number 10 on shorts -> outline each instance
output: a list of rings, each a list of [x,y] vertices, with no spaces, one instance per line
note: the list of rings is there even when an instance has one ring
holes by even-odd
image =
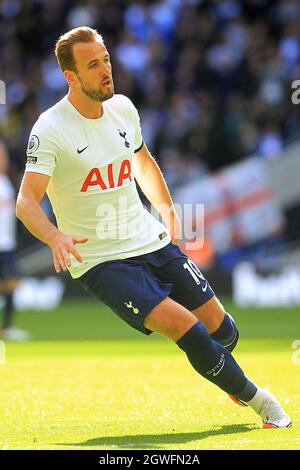
[[[204,276],[203,275],[197,266],[192,260],[188,259],[188,262],[183,264],[184,269],[187,269],[193,278],[197,285],[201,284],[200,283],[200,279],[205,280]]]

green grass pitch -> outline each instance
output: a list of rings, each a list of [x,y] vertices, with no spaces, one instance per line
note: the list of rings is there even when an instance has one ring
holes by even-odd
[[[293,419],[293,428],[280,430],[261,428],[261,421],[250,409],[237,406],[219,389],[198,375],[175,344],[154,334],[148,338],[130,328],[101,304],[86,299],[81,301],[65,301],[57,310],[50,312],[23,312],[18,315],[17,325],[30,330],[34,336],[34,341],[24,344],[6,343],[6,364],[0,365],[1,391],[0,424],[0,449],[141,449],[145,450],[182,449],[300,449],[300,364],[292,360],[292,342],[300,338],[300,309],[239,309],[225,301],[226,308],[233,313],[239,325],[241,337],[235,356],[249,377],[260,385],[271,390],[279,399]]]

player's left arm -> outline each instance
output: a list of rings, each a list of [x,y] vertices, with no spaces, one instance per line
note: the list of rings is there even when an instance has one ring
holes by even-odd
[[[180,239],[180,222],[169,191],[161,170],[145,144],[144,143],[140,150],[134,153],[133,164],[133,170],[136,181],[147,198],[161,216],[164,222],[168,228],[173,242],[177,243]]]

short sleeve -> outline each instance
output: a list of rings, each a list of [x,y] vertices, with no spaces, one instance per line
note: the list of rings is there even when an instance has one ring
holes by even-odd
[[[56,163],[60,148],[57,132],[54,127],[49,124],[46,119],[40,117],[33,127],[29,139],[27,150],[27,161],[25,169],[25,172],[35,172],[44,174],[52,177],[56,164]]]
[[[137,110],[131,101],[132,106],[131,107],[131,113],[133,121],[134,127],[134,151],[135,153],[139,151],[142,148],[143,144],[143,140],[140,122],[140,118]]]

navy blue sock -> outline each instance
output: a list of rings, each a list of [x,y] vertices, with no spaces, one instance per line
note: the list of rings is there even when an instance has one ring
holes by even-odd
[[[236,362],[232,355],[221,345],[211,338],[203,324],[198,320],[190,330],[185,333],[176,343],[186,354],[191,364],[198,373],[210,381],[214,383],[224,391],[233,395],[246,402],[252,399],[258,389],[244,374],[242,370]]]
[[[236,326],[236,324],[232,316],[225,312],[224,318],[220,326],[215,332],[210,334],[211,338],[215,341],[223,345],[228,351],[232,352],[236,345],[238,341],[239,337],[239,332]]]

